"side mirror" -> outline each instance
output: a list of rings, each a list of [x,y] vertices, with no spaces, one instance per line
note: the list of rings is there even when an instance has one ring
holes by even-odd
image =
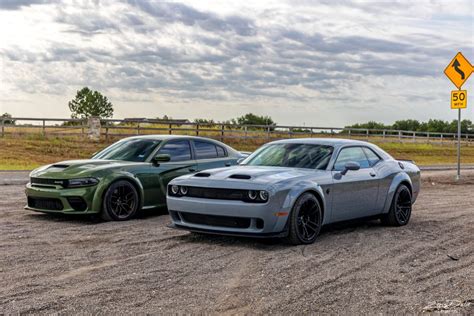
[[[159,165],[161,163],[165,162],[169,162],[171,160],[171,156],[168,154],[159,154],[153,158],[152,161],[154,165]]]
[[[247,158],[242,157],[242,158],[237,159],[236,163],[239,165]]]
[[[341,171],[341,175],[345,175],[349,170],[354,171],[356,171],[360,169],[360,164],[358,162],[354,162],[350,161],[352,162],[347,162],[345,165],[344,170]]]

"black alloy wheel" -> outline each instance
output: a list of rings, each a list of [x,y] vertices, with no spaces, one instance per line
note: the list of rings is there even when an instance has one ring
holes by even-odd
[[[322,224],[322,212],[320,204],[317,198],[313,194],[308,192],[301,195],[297,200],[290,215],[289,221],[289,236],[286,238],[289,243],[297,245],[298,244],[310,244],[315,241],[320,232]]]
[[[412,208],[412,197],[410,189],[406,185],[402,184],[397,188],[395,193],[389,213],[384,215],[381,219],[383,224],[391,226],[401,226],[406,225],[409,221],[411,216]]]
[[[120,181],[114,182],[107,190],[104,197],[104,203],[102,215],[104,220],[108,220],[123,221],[131,219],[137,212],[139,205],[139,199],[137,189],[129,182],[121,179]]]

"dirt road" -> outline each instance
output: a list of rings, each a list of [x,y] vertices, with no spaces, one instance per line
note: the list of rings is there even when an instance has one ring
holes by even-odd
[[[474,172],[470,171],[463,185],[451,185],[452,172],[425,172],[422,195],[415,206],[410,225],[400,228],[383,227],[376,221],[339,224],[325,228],[317,242],[313,245],[293,247],[274,241],[194,235],[166,228],[169,221],[167,215],[150,214],[129,222],[117,223],[103,223],[86,218],[49,216],[22,210],[25,202],[22,186],[3,186],[0,205],[0,313],[105,312],[140,313],[202,312],[219,313],[294,313],[313,312],[336,313],[414,313],[445,308],[453,312],[474,313]]]

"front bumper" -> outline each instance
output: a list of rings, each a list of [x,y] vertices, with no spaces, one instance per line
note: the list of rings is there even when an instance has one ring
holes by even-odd
[[[183,197],[174,197],[168,196],[167,201],[168,209],[172,219],[172,227],[193,231],[227,235],[272,237],[286,235],[288,216],[291,210],[282,208],[280,199],[270,199],[270,201],[264,204],[254,203],[248,203],[240,201],[228,200],[219,200]]]
[[[98,213],[98,210],[94,210],[93,206],[93,202],[97,186],[69,189],[35,187],[28,183],[25,190],[28,201],[25,209],[41,212],[50,213],[84,214]]]

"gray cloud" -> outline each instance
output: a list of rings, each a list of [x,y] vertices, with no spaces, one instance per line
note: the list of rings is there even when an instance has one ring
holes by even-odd
[[[0,3],[0,10],[16,10],[29,6],[36,4],[45,4],[51,1],[43,0],[1,0]]]
[[[437,29],[428,28],[425,16],[419,26],[406,26],[402,31],[381,25],[378,32],[380,14],[386,14],[392,19],[403,19],[408,3],[397,3],[367,7],[365,3],[342,1],[315,4],[311,2],[296,3],[291,11],[275,8],[266,8],[253,14],[223,13],[198,9],[185,4],[153,1],[130,0],[121,2],[98,2],[92,6],[87,5],[69,10],[66,4],[50,6],[51,20],[59,26],[61,38],[44,39],[40,49],[28,46],[8,45],[0,47],[0,55],[10,84],[22,92],[55,94],[89,84],[97,89],[130,92],[147,97],[135,96],[131,99],[148,100],[154,94],[166,97],[173,102],[195,100],[218,102],[237,102],[248,104],[255,102],[277,101],[293,103],[329,102],[348,103],[355,109],[375,100],[367,91],[405,81],[409,82],[438,80],[442,70],[453,54],[449,36]],[[330,7],[337,10],[349,9],[364,17],[361,21],[335,20],[311,9],[321,6]],[[11,10],[39,2],[32,1],[0,2],[4,7],[9,2]],[[418,102],[429,102],[434,98],[411,98]],[[460,48],[472,51],[468,43],[462,43]],[[353,30],[349,26],[360,25],[364,26]],[[403,94],[392,99],[404,100]],[[409,24],[417,20],[410,15]],[[406,95],[416,95],[413,91]]]

